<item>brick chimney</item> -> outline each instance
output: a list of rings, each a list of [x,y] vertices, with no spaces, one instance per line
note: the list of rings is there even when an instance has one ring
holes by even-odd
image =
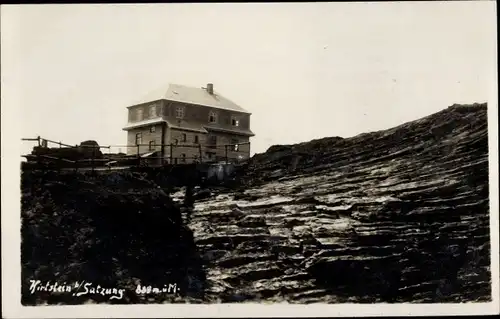
[[[206,89],[208,93],[212,95],[214,94],[213,89],[213,85],[212,83],[208,83],[207,86],[207,88]]]

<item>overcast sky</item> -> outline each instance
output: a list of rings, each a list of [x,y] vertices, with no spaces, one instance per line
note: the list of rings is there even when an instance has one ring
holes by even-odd
[[[17,111],[17,131],[11,134],[26,137],[40,136],[73,144],[92,138],[102,145],[126,144],[126,132],[122,130],[127,120],[126,107],[152,90],[175,83],[200,87],[211,81],[216,91],[252,112],[251,129],[257,134],[252,140],[252,152],[264,152],[270,145],[294,143],[327,136],[349,137],[361,133],[389,128],[439,111],[454,103],[486,102],[491,94],[493,76],[496,71],[496,45],[495,2],[397,3],[197,4],[113,5],[35,5],[1,6],[2,116],[5,108]],[[30,145],[21,150],[28,153]]]

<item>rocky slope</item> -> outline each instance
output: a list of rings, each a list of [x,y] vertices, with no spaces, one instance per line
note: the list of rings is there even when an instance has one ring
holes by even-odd
[[[327,302],[461,302],[490,300],[490,264],[487,106],[483,104],[455,105],[433,115],[384,131],[363,134],[352,138],[326,138],[296,145],[271,147],[266,153],[255,155],[247,166],[242,180],[246,187],[238,192],[220,194],[216,197],[198,201],[190,217],[190,224],[198,250],[205,262],[206,282],[205,301],[216,302],[250,301]]]
[[[389,130],[364,134],[351,138],[326,138],[296,145],[273,146],[265,153],[256,155],[239,173],[240,179],[227,185],[243,185],[238,189],[213,192],[215,196],[208,196],[207,189],[197,193],[194,208],[190,209],[174,202],[182,198],[182,192],[176,193],[172,201],[165,178],[136,172],[63,172],[22,169],[22,302],[26,305],[46,303],[80,304],[90,302],[139,303],[178,302],[286,302],[298,303],[325,302],[461,302],[490,300],[490,261],[487,120],[487,105],[465,106],[456,105],[430,116]],[[98,294],[79,296],[29,291],[31,279],[72,284],[84,280],[100,286],[126,288],[123,298],[114,300]],[[178,293],[136,294],[137,284],[159,286],[177,284]]]
[[[143,174],[128,172],[104,172],[100,173],[64,172],[41,170],[24,170],[21,177],[22,197],[21,210],[22,226],[21,230],[22,300],[23,305],[48,304],[79,304],[91,302],[135,303],[170,301],[184,302],[200,292],[199,287],[191,285],[191,281],[203,282],[204,276],[193,240],[193,234],[182,222],[180,209],[165,192]],[[157,294],[139,294],[135,291],[138,284],[145,286],[151,285],[162,289],[164,285],[175,284],[179,291]],[[42,286],[47,283],[63,286],[70,285],[71,290],[58,293],[47,291],[30,291],[31,280],[39,280]],[[98,286],[105,288],[118,288],[126,290],[120,298],[111,299],[109,295],[99,294]],[[92,287],[98,292],[92,294]]]

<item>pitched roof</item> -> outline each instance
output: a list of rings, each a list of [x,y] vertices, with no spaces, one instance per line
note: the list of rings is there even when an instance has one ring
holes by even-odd
[[[137,128],[154,124],[162,123],[167,121],[160,117],[158,117],[156,118],[144,120],[137,122],[129,123],[122,129],[125,130],[129,130],[135,128]]]
[[[189,131],[191,131],[203,133],[208,133],[208,131],[204,128],[202,124],[188,122],[184,122],[180,124],[174,123],[175,122],[166,121],[168,126],[171,128]]]
[[[255,134],[250,130],[232,129],[228,129],[219,127],[211,126],[204,126],[209,132],[210,130],[215,131],[228,133],[237,134],[247,136],[255,136]]]
[[[230,100],[221,95],[214,90],[213,94],[209,94],[206,89],[202,88],[192,87],[176,84],[169,84],[168,89],[162,88],[151,92],[136,103],[134,105],[150,102],[163,99],[173,101],[212,107],[227,110],[251,114],[249,112]]]
[[[180,124],[173,122],[167,120],[161,117],[156,117],[158,118],[148,119],[144,120],[127,124],[123,129],[127,131],[132,129],[161,123],[167,123],[168,127],[175,128],[173,129],[178,129],[203,133],[208,133],[208,131],[204,128],[202,124],[186,122]]]

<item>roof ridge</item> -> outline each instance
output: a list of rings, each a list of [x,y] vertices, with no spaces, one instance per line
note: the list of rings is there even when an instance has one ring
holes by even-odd
[[[239,112],[248,114],[252,114],[238,104],[223,95],[217,91],[213,90],[213,94],[208,93],[204,87],[198,87],[190,85],[175,83],[169,81],[167,89],[164,85],[159,86],[159,88],[151,91],[140,100],[132,105],[137,105],[152,102],[158,100],[166,100],[175,101],[204,106],[216,108],[224,110]]]

